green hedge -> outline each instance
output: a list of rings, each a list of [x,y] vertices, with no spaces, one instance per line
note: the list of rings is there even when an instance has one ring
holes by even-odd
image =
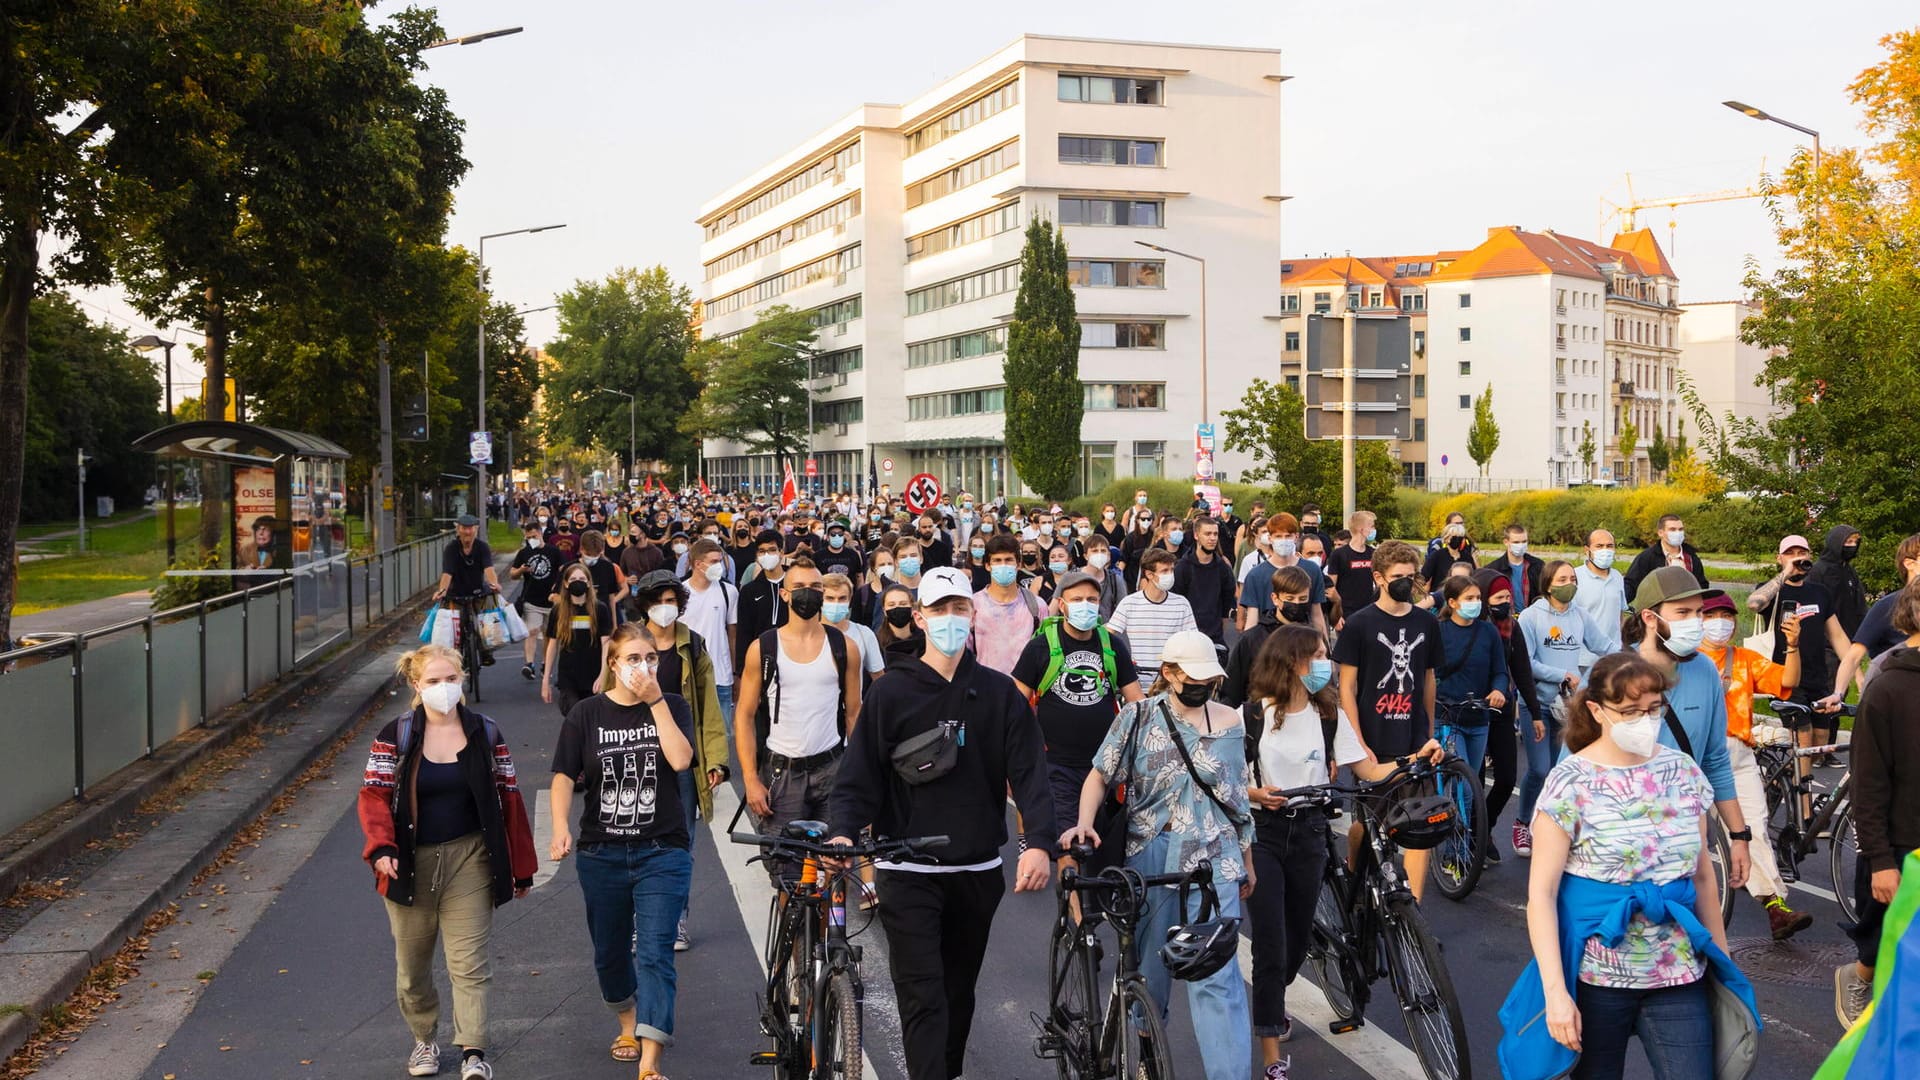
[[[1647,486],[1625,489],[1547,489],[1488,494],[1448,493],[1401,489],[1396,492],[1397,518],[1410,529],[1410,539],[1436,536],[1447,515],[1457,510],[1465,515],[1471,536],[1496,539],[1509,522],[1526,524],[1532,541],[1542,544],[1581,546],[1592,528],[1610,529],[1622,551],[1652,544],[1658,519],[1669,512],[1684,517],[1690,543],[1700,550],[1771,557],[1770,541],[1781,529],[1758,520],[1747,502],[1741,499],[1708,499],[1666,486]]]
[[[1145,489],[1149,496],[1149,506],[1157,511],[1185,511],[1193,500],[1192,481],[1165,479],[1142,479],[1129,477],[1115,480],[1096,493],[1061,503],[1064,507],[1096,516],[1101,506],[1109,502],[1123,510],[1132,503],[1136,491]],[[1265,489],[1253,485],[1227,483],[1220,485],[1223,496],[1234,499],[1237,512],[1244,516],[1252,500],[1263,496]],[[1031,503],[1041,501],[1037,500],[1011,500]]]

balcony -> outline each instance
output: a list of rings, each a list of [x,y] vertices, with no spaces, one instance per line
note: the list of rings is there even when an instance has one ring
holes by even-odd
[[[1559,386],[1565,386],[1567,383],[1567,376],[1563,371],[1555,374],[1555,384]]]
[[[1567,351],[1567,342],[1565,338],[1557,338],[1555,344],[1555,350],[1559,353],[1563,353]]]
[[[1567,313],[1567,308],[1565,304],[1556,305],[1555,312],[1557,316],[1565,316]]]
[[[1631,397],[1635,396],[1635,385],[1632,381],[1616,380],[1615,387],[1615,392],[1618,397]]]

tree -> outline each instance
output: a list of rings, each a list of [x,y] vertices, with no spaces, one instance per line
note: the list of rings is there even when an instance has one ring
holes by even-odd
[[[1306,493],[1324,491],[1330,480],[1337,491],[1339,481],[1337,444],[1314,444],[1306,438],[1304,424],[1305,400],[1300,393],[1285,384],[1254,378],[1241,399],[1241,407],[1222,410],[1221,418],[1224,423],[1224,449],[1251,456],[1254,465],[1242,472],[1241,481],[1253,484],[1272,483],[1276,491],[1296,496],[1277,500],[1291,504],[1314,498]],[[1332,456],[1324,451],[1327,445],[1335,447]]]
[[[633,423],[638,456],[647,460],[684,461],[689,447],[679,424],[699,392],[686,360],[692,343],[692,299],[689,289],[672,281],[662,266],[646,270],[620,268],[600,281],[581,280],[560,296],[559,337],[546,348],[552,363],[548,374],[542,429],[551,440],[576,446],[597,446],[617,454],[627,471],[635,467],[628,459],[628,403],[617,395],[601,392],[601,387],[635,394]]]
[[[1656,421],[1652,439],[1648,446],[1648,455],[1651,474],[1653,479],[1657,480],[1667,472],[1671,463],[1673,451],[1664,434],[1660,423]]]
[[[1584,466],[1584,472],[1583,479],[1591,480],[1594,461],[1597,449],[1593,433],[1591,422],[1583,420],[1581,440],[1578,447],[1578,451]]]
[[[706,340],[690,351],[687,362],[690,373],[703,389],[680,421],[680,430],[688,434],[744,442],[752,452],[773,454],[777,464],[788,464],[807,443],[808,392],[806,388],[816,333],[810,314],[777,304],[765,310],[749,329],[724,341]]]
[[[1389,450],[1387,442],[1380,440],[1363,440],[1356,443],[1356,509],[1369,509],[1378,514],[1387,514],[1393,505],[1394,494],[1400,484],[1401,470]],[[1332,488],[1311,500],[1328,506],[1339,505],[1341,493],[1338,482],[1338,443],[1329,441],[1321,445],[1335,451],[1334,464],[1335,481]]]
[[[1681,449],[1673,457],[1666,478],[1668,484],[1688,493],[1708,498],[1714,498],[1723,495],[1727,489],[1725,481],[1720,477],[1690,449]]]
[[[1637,467],[1634,456],[1638,444],[1639,430],[1633,420],[1630,419],[1623,421],[1618,438],[1619,451],[1625,463],[1626,477],[1616,479],[1624,479],[1629,482],[1637,481]]]
[[[1483,479],[1487,476],[1488,467],[1500,441],[1500,430],[1492,412],[1493,390],[1489,382],[1485,391],[1474,399],[1474,418],[1468,433],[1468,454],[1475,462]]]
[[[1081,332],[1067,270],[1064,234],[1037,214],[1028,225],[1022,255],[1020,284],[1009,329],[1003,369],[1006,444],[1014,468],[1025,483],[1046,498],[1063,499],[1075,494],[1079,481],[1084,393],[1079,379],[1078,360]]]
[[[123,333],[90,320],[70,298],[58,293],[33,300],[29,369],[30,376],[22,514],[26,520],[71,519],[76,506],[76,449],[89,454],[87,494],[111,496],[121,503],[138,506],[148,486],[154,482],[154,458],[131,448],[132,440],[162,425],[161,385],[151,362],[130,348]]]

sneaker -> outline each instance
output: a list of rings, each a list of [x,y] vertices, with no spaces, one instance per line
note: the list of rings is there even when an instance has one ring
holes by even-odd
[[[1835,974],[1836,995],[1835,1000],[1836,1015],[1843,1028],[1851,1028],[1866,1009],[1872,998],[1872,986],[1870,981],[1861,978],[1857,964],[1849,962],[1837,967]]]
[[[1528,828],[1516,822],[1512,828],[1512,847],[1516,855],[1522,858],[1531,858],[1531,836]]]
[[[683,914],[679,922],[674,944],[674,951],[679,952],[687,951],[692,947],[687,926],[686,916]]]
[[[425,1077],[437,1075],[440,1070],[440,1049],[436,1043],[416,1041],[415,1047],[407,1060],[407,1071],[410,1076]]]
[[[1836,754],[1829,752],[1821,757],[1816,763],[1817,767],[1826,769],[1843,768],[1846,764],[1840,760]]]
[[[1289,1041],[1292,1035],[1293,1023],[1291,1016],[1283,1013],[1283,1020],[1277,1040],[1282,1043]]]
[[[1768,899],[1764,906],[1767,912],[1770,930],[1774,941],[1785,941],[1795,934],[1810,927],[1814,918],[1808,913],[1793,911],[1779,895]]]
[[[483,1058],[475,1056],[470,1056],[463,1061],[460,1076],[462,1080],[492,1080],[493,1074],[490,1063]]]
[[[529,681],[535,681],[537,674],[533,664],[528,663],[523,665],[521,672],[523,678]]]
[[[492,666],[496,663],[492,652],[483,650],[481,656],[481,662],[483,667]]]
[[[1486,848],[1484,859],[1485,865],[1499,865],[1501,861],[1501,857],[1498,852],[1496,844],[1489,843]]]
[[[1267,1066],[1263,1074],[1264,1080],[1288,1080],[1290,1073],[1290,1056]]]

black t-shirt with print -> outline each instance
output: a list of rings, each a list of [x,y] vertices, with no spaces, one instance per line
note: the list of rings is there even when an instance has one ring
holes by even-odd
[[[822,575],[833,573],[839,573],[847,576],[851,579],[859,574],[864,568],[864,556],[860,549],[852,543],[846,543],[836,552],[829,543],[815,555],[814,560]]]
[[[1378,600],[1377,586],[1372,573],[1373,548],[1369,547],[1356,553],[1349,545],[1342,544],[1330,554],[1327,568],[1329,577],[1335,578],[1335,587],[1340,597],[1343,611],[1354,612]]]
[[[554,774],[572,777],[584,802],[577,837],[577,843],[648,841],[685,849],[691,844],[680,803],[677,771],[670,766],[661,748],[653,712],[645,705],[621,706],[602,693],[579,701],[564,721],[553,757]],[[665,700],[683,730],[691,724],[691,710],[683,697],[666,693]]]
[[[605,602],[596,602],[594,620],[590,625],[585,611],[576,607],[568,638],[560,647],[556,664],[556,675],[560,684],[581,694],[593,693],[592,687],[600,672],[603,640],[613,629],[611,612]],[[558,640],[558,626],[548,627],[547,633]]]
[[[1356,701],[1360,729],[1369,749],[1381,760],[1413,753],[1429,736],[1431,725],[1424,702],[1424,675],[1438,666],[1439,638],[1437,621],[1433,613],[1414,607],[1404,616],[1392,616],[1374,603],[1348,615],[1330,658],[1338,665],[1354,665],[1358,670]]]
[[[558,583],[558,575],[562,561],[559,551],[544,541],[537,548],[524,545],[517,551],[512,566],[524,570],[520,579],[523,584],[522,598],[525,603],[544,608],[553,605],[552,595]]]
[[[1799,631],[1801,677],[1792,700],[1799,702],[1811,701],[1831,694],[1833,675],[1828,663],[1828,621],[1834,614],[1831,593],[1821,584],[1804,581],[1800,584],[1782,583],[1771,606],[1762,613],[1768,625],[1776,628],[1771,660],[1778,665],[1785,662],[1786,636],[1776,630],[1781,613],[1800,612]]]
[[[1081,642],[1063,628],[1059,631],[1064,664],[1051,688],[1040,694],[1036,709],[1045,742],[1046,756],[1051,763],[1078,768],[1091,768],[1092,759],[1112,724],[1120,703],[1117,688],[1107,683],[1098,635]],[[1038,689],[1050,663],[1051,649],[1044,635],[1036,635],[1026,644],[1010,675],[1026,687]],[[1139,677],[1123,637],[1110,634],[1116,676],[1121,687],[1136,683]]]

